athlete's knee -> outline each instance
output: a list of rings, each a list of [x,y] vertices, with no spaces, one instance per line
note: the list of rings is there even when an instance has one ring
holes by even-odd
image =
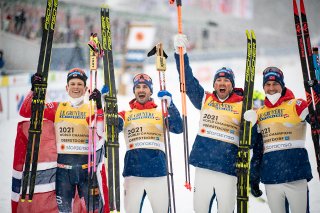
[[[57,205],[58,207],[59,213],[71,213],[72,211],[71,202],[69,202],[65,200],[60,196],[57,195],[56,198]]]

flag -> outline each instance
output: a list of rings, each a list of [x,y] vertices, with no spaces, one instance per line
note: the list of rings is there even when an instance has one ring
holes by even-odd
[[[130,50],[148,50],[152,47],[154,38],[155,36],[155,27],[154,27],[151,25],[131,25],[129,28],[129,34],[127,42],[127,49]]]

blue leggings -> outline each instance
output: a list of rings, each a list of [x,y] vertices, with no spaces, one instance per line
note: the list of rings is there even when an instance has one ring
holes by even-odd
[[[76,165],[69,169],[61,168],[57,168],[56,177],[56,195],[59,212],[72,212],[72,201],[75,196],[76,188],[80,198],[84,198],[86,205],[87,210],[93,210],[93,201],[94,203],[94,209],[97,209],[99,205],[99,195],[94,196],[90,196],[90,199],[88,199],[89,195],[88,193],[89,183],[88,173],[87,169],[83,169],[80,165]],[[94,182],[97,183],[95,176]]]

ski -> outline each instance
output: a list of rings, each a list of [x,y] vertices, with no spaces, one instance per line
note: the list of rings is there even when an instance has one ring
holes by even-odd
[[[31,111],[30,125],[29,129],[27,151],[26,155],[23,175],[22,180],[22,187],[21,202],[25,201],[28,188],[29,186],[29,192],[28,201],[31,202],[33,197],[35,185],[37,169],[38,157],[40,142],[40,138],[42,131],[43,114],[44,110],[48,76],[50,64],[51,53],[54,31],[56,20],[58,4],[58,0],[47,0],[47,4],[45,14],[45,19],[43,25],[43,31],[40,49],[40,51],[37,69],[37,73],[42,75],[42,82],[35,85],[31,107]],[[31,162],[32,164],[31,169],[30,166]]]
[[[172,157],[170,137],[170,132],[168,128],[169,126],[169,122],[168,120],[169,116],[167,108],[167,101],[165,100],[161,100],[161,105],[163,121],[162,127],[163,127],[164,142],[165,148],[166,159],[167,177],[167,182],[169,202],[169,208],[168,212],[171,213],[176,213],[175,196],[174,183],[173,172]],[[160,91],[165,90],[166,90],[166,79],[165,75],[166,67],[166,58],[168,57],[165,52],[164,52],[162,43],[158,43],[147,55],[149,57],[155,54],[156,54],[156,67],[159,75],[159,79]]]
[[[309,31],[308,26],[306,13],[303,0],[300,0],[300,17],[299,15],[298,8],[296,0],[293,0],[293,7],[295,26],[298,45],[300,59],[303,77],[304,82],[304,86],[307,100],[309,113],[309,117],[315,119],[310,119],[311,131],[312,138],[314,145],[315,152],[317,165],[317,169],[320,178],[320,147],[319,142],[320,128],[320,124],[318,119],[320,115],[320,100],[315,92],[312,87],[316,81],[315,68],[313,63],[313,59],[312,50]]]
[[[250,155],[251,133],[251,122],[247,121],[243,118],[243,114],[248,110],[252,109],[253,105],[253,101],[254,81],[255,75],[256,53],[256,38],[253,30],[250,31],[246,30],[247,44],[246,69],[245,73],[244,94],[242,109],[242,113],[240,130],[239,137],[239,144],[237,164],[236,163],[238,180],[237,185],[237,212],[242,213],[248,213],[249,188],[249,175]]]
[[[109,12],[110,12],[109,8],[104,8],[104,6],[101,10],[101,21],[102,43],[102,47],[105,53],[103,57],[104,77],[104,83],[109,89],[109,93],[104,95],[105,104],[104,105],[105,122],[106,142],[107,171],[108,175],[109,199],[109,206],[111,212],[115,211],[120,212],[120,186],[119,163],[119,154],[118,111],[115,78],[113,61],[112,48],[111,28],[110,23]]]

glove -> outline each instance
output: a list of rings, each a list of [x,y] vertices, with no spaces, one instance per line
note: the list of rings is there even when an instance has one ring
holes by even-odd
[[[313,80],[306,81],[305,83],[304,83],[306,87],[312,87],[314,90],[318,95],[319,97],[320,89],[320,81],[315,79]]]
[[[186,47],[188,43],[188,40],[186,35],[182,34],[176,34],[174,37],[174,45],[175,53],[179,54],[179,47],[182,47],[183,51],[183,54],[187,53],[186,52]]]
[[[257,120],[257,116],[256,111],[255,111],[251,109],[252,110],[247,110],[244,114],[243,116],[245,120],[251,122],[253,126],[255,124]]]
[[[32,88],[31,86],[31,91],[34,91],[35,85],[36,84],[38,84],[42,82],[42,75],[38,73],[36,73],[32,75],[31,78],[31,82]]]
[[[167,107],[169,107],[172,101],[172,94],[166,90],[162,90],[158,92],[158,98],[161,100],[166,100],[167,102]]]
[[[251,189],[251,194],[255,197],[259,197],[264,193],[260,190],[259,185],[260,184],[252,184],[250,185]]]
[[[102,96],[108,95],[109,93],[109,89],[108,85],[104,85],[101,90]]]
[[[96,103],[97,109],[102,109],[101,93],[100,92],[98,89],[94,89],[92,93],[90,94],[89,99],[90,100],[94,100]]]

